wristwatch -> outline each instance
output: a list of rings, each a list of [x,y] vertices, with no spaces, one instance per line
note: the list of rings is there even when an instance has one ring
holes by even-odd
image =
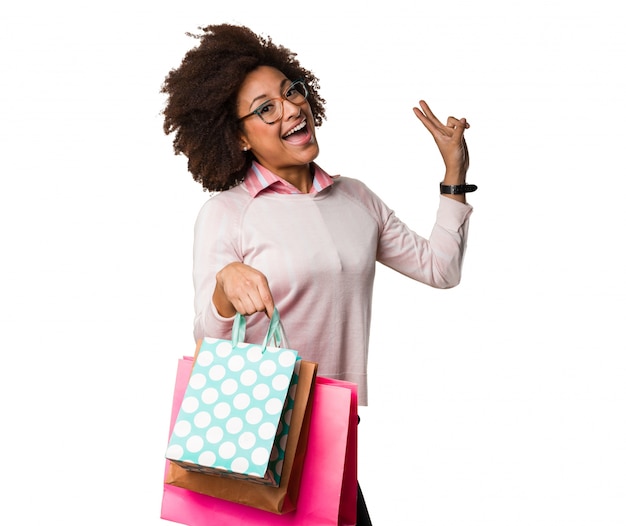
[[[473,192],[477,190],[477,185],[472,184],[450,185],[445,185],[442,183],[440,183],[440,194],[447,194],[458,195]]]

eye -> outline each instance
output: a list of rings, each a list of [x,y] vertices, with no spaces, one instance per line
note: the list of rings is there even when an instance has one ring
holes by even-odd
[[[304,96],[305,89],[301,81],[296,81],[291,84],[285,93],[284,97],[288,99],[296,97]]]
[[[256,113],[260,114],[265,113],[270,113],[274,110],[274,106],[273,102],[269,101],[267,101],[256,109],[255,112]]]

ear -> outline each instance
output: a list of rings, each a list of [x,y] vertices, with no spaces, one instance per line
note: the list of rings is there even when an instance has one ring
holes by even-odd
[[[249,151],[251,147],[245,136],[242,135],[240,138],[241,148],[242,151],[245,152]]]

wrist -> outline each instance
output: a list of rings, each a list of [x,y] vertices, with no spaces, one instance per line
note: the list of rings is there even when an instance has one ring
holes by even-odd
[[[467,171],[460,168],[450,168],[446,167],[446,168],[442,182],[445,185],[461,185],[466,183],[466,173]]]

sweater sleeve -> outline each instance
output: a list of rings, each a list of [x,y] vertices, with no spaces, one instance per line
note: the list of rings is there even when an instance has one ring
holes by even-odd
[[[381,263],[411,278],[436,288],[450,288],[459,285],[469,225],[469,218],[473,210],[472,206],[441,196],[435,222],[429,238],[424,238],[413,231],[378,199],[378,204],[383,222],[379,240],[377,260]]]
[[[219,315],[213,304],[212,299],[216,281],[216,273],[229,263],[242,260],[238,244],[239,225],[237,207],[230,204],[228,199],[220,197],[224,194],[219,194],[208,200],[200,211],[196,220],[194,231],[193,260],[193,281],[195,294],[194,299],[195,316],[193,333],[195,340],[208,336],[223,338],[229,337],[232,327],[232,318],[225,318]]]

